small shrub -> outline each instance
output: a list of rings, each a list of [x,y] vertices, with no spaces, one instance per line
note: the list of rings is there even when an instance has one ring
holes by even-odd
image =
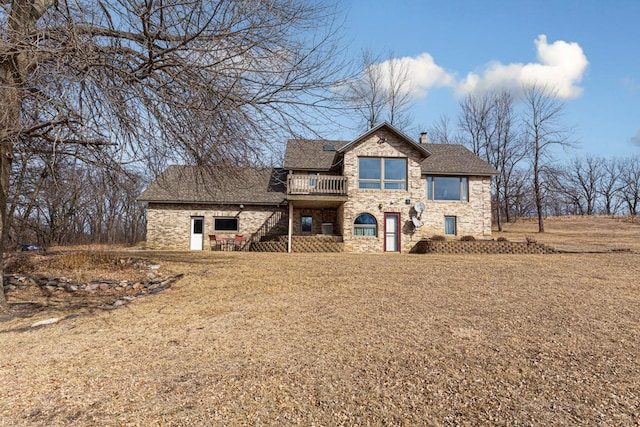
[[[497,241],[508,242],[508,239],[505,237],[501,236],[496,239]]]
[[[537,242],[537,241],[534,237],[530,236],[526,236],[526,241],[527,245],[536,244]]]
[[[460,241],[474,241],[476,240],[474,236],[469,235],[465,235],[460,237]]]
[[[433,235],[430,239],[433,241],[444,241],[446,240],[445,236],[441,235]]]

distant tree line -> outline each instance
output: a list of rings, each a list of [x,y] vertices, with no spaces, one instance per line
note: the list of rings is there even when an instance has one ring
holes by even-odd
[[[521,217],[538,217],[539,232],[544,232],[544,217],[554,215],[573,215],[618,214],[637,215],[640,208],[640,157],[636,155],[629,158],[607,158],[591,155],[576,156],[565,161],[567,152],[578,143],[572,140],[571,129],[564,122],[564,103],[553,89],[545,86],[534,85],[522,89],[518,94],[508,90],[478,95],[470,95],[461,101],[456,122],[443,115],[428,131],[433,142],[462,143],[500,172],[493,180],[493,216],[498,229],[502,230],[503,223],[513,221]]]
[[[144,207],[135,200],[147,183],[143,174],[122,167],[112,168],[88,164],[76,158],[62,155],[54,160],[51,151],[43,155],[31,153],[21,153],[14,158],[9,209],[11,219],[8,232],[9,243],[15,245],[32,241],[45,246],[104,243],[111,244],[120,243],[131,244],[144,240],[146,219]]]

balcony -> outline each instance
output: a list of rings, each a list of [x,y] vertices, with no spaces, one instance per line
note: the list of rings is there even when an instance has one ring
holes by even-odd
[[[347,196],[347,178],[343,176],[327,175],[312,175],[290,174],[287,180],[287,193],[290,197],[291,195],[312,196]]]

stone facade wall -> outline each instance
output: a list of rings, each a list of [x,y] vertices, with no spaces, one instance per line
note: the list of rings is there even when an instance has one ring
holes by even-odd
[[[426,201],[426,179],[422,177],[420,163],[423,159],[422,154],[407,144],[392,133],[382,130],[358,144],[344,154],[344,174],[349,180],[349,199],[344,205],[343,210],[342,233],[344,237],[344,249],[348,252],[382,252],[384,248],[384,213],[400,213],[400,248],[402,252],[408,252],[422,239],[436,234],[444,235],[444,216],[455,216],[457,224],[457,235],[489,236],[491,232],[491,212],[490,177],[469,177],[469,202]],[[367,190],[358,188],[358,157],[407,157],[407,177],[408,181],[406,190]],[[368,213],[376,217],[378,232],[376,237],[353,237],[353,223],[356,217],[363,213]],[[422,226],[416,229],[410,219],[417,214],[413,208],[418,201],[424,201],[426,208],[421,217]],[[381,138],[387,138],[385,143],[377,143]]]
[[[434,201],[426,200],[426,180],[423,180],[425,210],[421,216],[422,225],[417,233],[422,237],[430,237],[434,235],[444,235],[444,220],[445,216],[456,216],[456,236],[470,235],[476,237],[486,237],[491,235],[491,181],[489,177],[469,177],[468,186],[469,198],[468,202],[452,201]]]
[[[355,144],[344,153],[343,171],[348,180],[348,200],[339,208],[317,209],[294,209],[292,221],[294,235],[301,234],[301,216],[312,215],[313,228],[311,234],[322,234],[322,223],[332,223],[334,234],[343,236],[345,252],[384,252],[384,218],[386,213],[398,213],[400,217],[400,252],[409,252],[421,239],[444,234],[446,216],[456,217],[456,236],[470,235],[479,238],[491,236],[491,179],[487,177],[469,177],[468,186],[469,198],[468,202],[452,201],[426,201],[426,179],[422,176],[420,164],[424,158],[423,154],[394,133],[382,128],[366,139]],[[246,206],[242,211],[236,206],[191,205],[150,203],[148,209],[147,243],[150,248],[190,249],[191,217],[198,216],[204,217],[204,248],[208,248],[208,234],[217,234],[233,236],[237,232],[223,233],[214,231],[214,216],[239,217],[239,233],[250,238],[276,210],[283,212],[285,220],[280,222],[275,234],[287,235],[287,207],[272,207]],[[407,190],[358,189],[358,157],[407,158]],[[364,213],[370,214],[377,220],[377,235],[373,237],[353,236],[353,224],[356,217]],[[420,216],[414,211],[414,207],[417,202],[424,202],[426,209]],[[422,226],[416,228],[412,223],[412,216],[418,216]]]
[[[322,223],[331,223],[333,226],[333,234],[340,235],[341,230],[338,226],[337,215],[337,210],[331,208],[323,209],[301,208],[294,208],[292,233],[295,235],[303,234],[301,228],[301,220],[302,216],[312,216],[312,231],[308,234],[322,234]],[[285,229],[285,233],[289,232]]]
[[[189,250],[190,246],[191,226],[191,218],[199,216],[204,218],[203,249],[209,249],[208,235],[213,234],[232,237],[240,233],[248,239],[277,211],[282,212],[285,218],[287,214],[286,209],[266,206],[245,206],[242,210],[232,206],[164,204],[149,203],[148,209],[147,234],[147,246],[152,249],[172,249]],[[214,230],[214,217],[238,217],[239,230],[235,232],[220,232]],[[286,234],[286,219],[284,220],[285,228],[273,231]]]

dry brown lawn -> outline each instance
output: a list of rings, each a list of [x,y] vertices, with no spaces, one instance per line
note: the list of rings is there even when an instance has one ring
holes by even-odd
[[[75,313],[71,308],[0,322],[0,425],[41,426],[68,425],[185,425],[469,425],[578,425],[631,426],[640,424],[640,273],[639,256],[640,225],[600,217],[580,226],[581,219],[549,220],[547,234],[535,235],[526,222],[510,227],[504,235],[533,235],[542,243],[553,242],[571,249],[630,248],[634,251],[541,255],[398,255],[145,252],[145,256],[186,277],[165,292],[138,299],[113,311],[94,310],[43,328],[27,328],[34,321]]]

